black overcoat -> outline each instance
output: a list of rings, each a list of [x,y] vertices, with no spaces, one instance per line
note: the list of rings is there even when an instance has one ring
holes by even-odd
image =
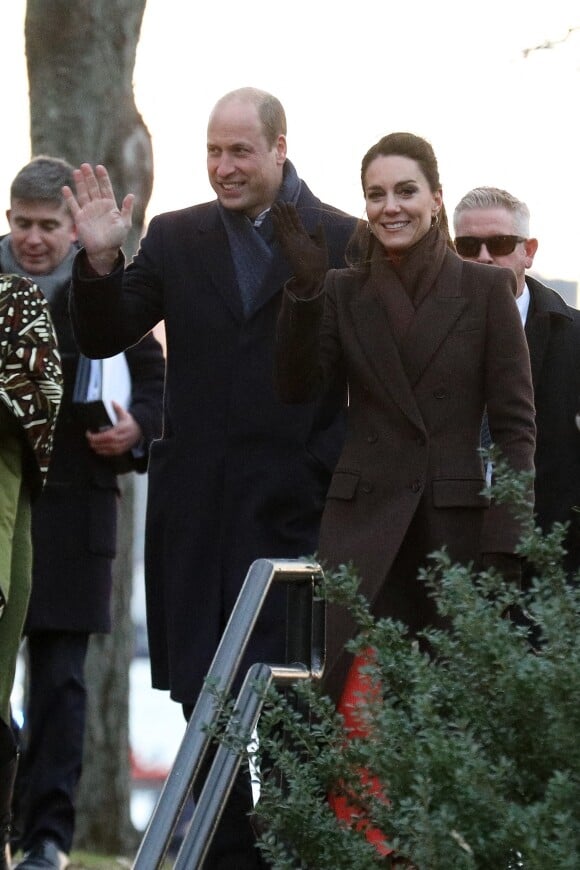
[[[580,412],[580,312],[566,304],[559,294],[527,275],[526,282],[530,291],[530,305],[525,327],[531,362],[536,409],[537,438],[536,455],[535,507],[539,523],[544,530],[549,530],[554,522],[570,522],[570,527],[566,540],[568,552],[567,565],[572,572],[580,567],[580,432],[574,418]]]
[[[79,262],[74,270],[72,306],[77,337],[84,352],[91,356],[112,355],[164,319],[167,339],[167,372],[163,439],[154,443],[151,454],[146,539],[147,614],[153,685],[170,689],[174,700],[194,704],[229,614],[252,561],[260,557],[296,558],[315,552],[320,517],[328,484],[342,442],[344,394],[331,389],[320,400],[298,408],[286,407],[275,395],[273,380],[273,343],[282,287],[291,276],[291,268],[275,244],[273,263],[263,288],[261,308],[245,320],[226,234],[215,201],[153,218],[133,264],[101,280],[81,280]],[[302,182],[297,208],[310,232],[322,221],[333,266],[343,265],[345,249],[356,221],[319,201]],[[282,595],[272,594],[252,638],[247,660],[281,661],[284,653],[285,611]]]
[[[64,393],[55,431],[53,454],[46,485],[32,512],[33,557],[33,584],[25,632],[52,630],[87,632],[106,632],[110,630],[110,597],[112,577],[112,561],[116,552],[118,486],[117,477],[108,461],[94,453],[88,445],[84,429],[73,413],[72,395],[79,355],[79,351],[73,336],[68,307],[68,281],[51,298],[50,307],[62,357]],[[164,374],[165,365],[161,345],[151,334],[126,353],[132,379],[132,396],[129,409],[142,429],[144,440],[140,454],[135,456],[135,471],[146,471],[149,443],[161,430]]]

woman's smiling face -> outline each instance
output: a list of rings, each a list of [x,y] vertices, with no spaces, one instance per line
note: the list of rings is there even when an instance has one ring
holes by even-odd
[[[385,249],[402,252],[420,240],[428,231],[442,204],[442,195],[440,190],[432,192],[419,164],[413,159],[397,155],[378,156],[368,165],[364,180],[364,188],[367,218],[372,232]]]

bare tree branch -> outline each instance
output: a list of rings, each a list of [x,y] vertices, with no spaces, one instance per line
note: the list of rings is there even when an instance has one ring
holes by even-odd
[[[522,50],[523,57],[526,58],[532,53],[543,50],[550,50],[561,44],[566,42],[574,32],[580,31],[580,25],[569,27],[564,36],[559,39],[551,40],[547,40],[544,42],[535,46],[526,48]]]

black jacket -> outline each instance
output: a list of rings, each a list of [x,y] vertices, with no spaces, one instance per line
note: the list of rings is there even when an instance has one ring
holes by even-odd
[[[284,283],[292,276],[290,266],[277,248],[260,296],[262,305],[248,320],[244,317],[228,239],[215,201],[154,218],[133,264],[101,280],[81,281],[77,264],[73,276],[73,313],[78,341],[88,356],[113,355],[164,319],[168,347],[163,439],[154,443],[151,455],[146,543],[146,585],[149,640],[154,686],[170,689],[174,700],[194,704],[229,614],[251,563],[258,557],[292,558],[312,554],[317,546],[319,522],[330,477],[342,444],[344,393],[331,391],[318,401],[296,409],[282,404],[275,394],[273,380],[274,332]],[[297,206],[311,232],[321,220],[329,246],[331,266],[340,266],[356,220],[320,202],[303,183]],[[284,654],[285,604],[280,590],[271,595],[251,640],[247,660],[280,661]]]
[[[566,304],[559,294],[532,278],[526,278],[531,298],[525,329],[530,354],[536,411],[537,441],[535,460],[536,471],[535,506],[539,523],[544,530],[549,530],[555,521],[571,522],[566,544],[569,551],[567,563],[570,570],[580,567],[580,434],[574,418],[580,412],[580,312]]]

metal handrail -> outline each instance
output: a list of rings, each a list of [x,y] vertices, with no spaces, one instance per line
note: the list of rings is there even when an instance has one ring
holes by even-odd
[[[196,803],[190,824],[176,858],[173,870],[188,870],[201,867],[229,796],[236,775],[240,766],[242,758],[239,752],[224,744],[219,746],[202,790]],[[265,690],[274,682],[295,682],[309,678],[311,674],[308,668],[298,666],[282,670],[262,663],[250,666],[225,733],[251,734],[256,727],[263,707]]]
[[[211,739],[208,730],[219,714],[221,705],[218,698],[227,695],[237,674],[251,634],[272,583],[281,582],[291,585],[294,594],[289,595],[289,607],[286,660],[294,666],[257,664],[250,668],[237,701],[238,712],[246,721],[257,722],[262,702],[254,682],[257,678],[262,682],[292,682],[309,677],[319,679],[323,672],[325,644],[324,603],[314,597],[314,587],[322,578],[322,571],[318,563],[299,560],[258,559],[251,565],[207,675],[206,680],[186,728],[184,736],[133,864],[133,870],[157,870],[162,863]],[[219,747],[204,788],[196,805],[193,819],[178,856],[181,868],[197,867],[206,851],[226,801],[240,762],[223,747]]]

